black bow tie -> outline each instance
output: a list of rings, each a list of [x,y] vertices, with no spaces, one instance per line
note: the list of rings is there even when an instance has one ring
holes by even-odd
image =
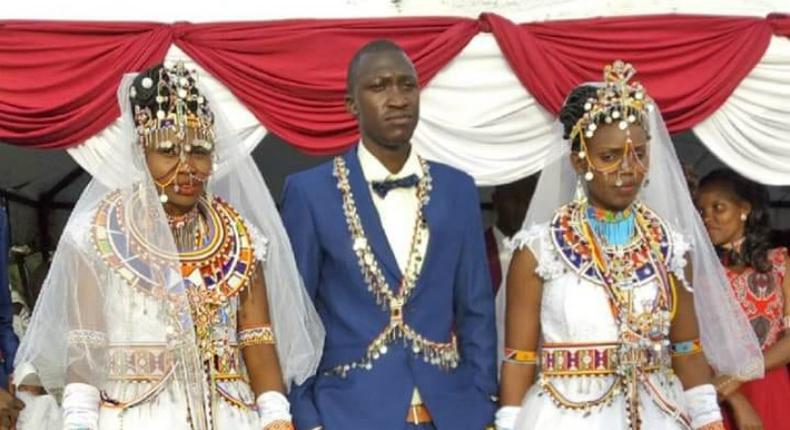
[[[396,188],[410,188],[416,186],[419,181],[419,177],[415,174],[413,174],[402,178],[380,181],[371,181],[372,188],[375,193],[382,198],[385,198],[388,192]]]

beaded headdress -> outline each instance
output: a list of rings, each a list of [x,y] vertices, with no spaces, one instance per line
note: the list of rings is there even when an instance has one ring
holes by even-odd
[[[586,140],[593,137],[595,132],[601,124],[617,124],[620,130],[624,131],[628,137],[627,142],[630,142],[629,124],[639,124],[647,130],[647,115],[653,108],[653,102],[640,82],[630,82],[636,71],[632,64],[617,60],[604,68],[603,81],[603,86],[598,89],[595,97],[589,98],[584,105],[584,113],[571,130],[570,139],[579,138],[581,150],[578,154],[580,158],[585,158],[587,150],[587,144]],[[588,181],[592,179],[592,168],[596,167],[588,163],[588,170],[585,177]]]
[[[158,69],[158,77],[156,81],[150,76],[143,77],[139,82],[139,88],[134,84],[130,89],[130,96],[133,106],[134,119],[139,143],[147,147],[163,150],[179,149],[182,157],[196,148],[209,152],[214,150],[214,116],[208,106],[208,102],[200,93],[197,87],[197,73],[187,69],[182,61],[170,66],[164,65]]]

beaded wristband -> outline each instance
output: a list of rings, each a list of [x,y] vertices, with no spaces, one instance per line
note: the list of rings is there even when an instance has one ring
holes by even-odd
[[[716,385],[715,386],[716,391],[720,393],[721,392],[727,387],[732,384],[736,383],[740,383],[741,381],[731,376],[727,376],[723,381]]]
[[[715,421],[717,422],[710,423],[703,426],[697,429],[698,430],[725,430],[725,427],[722,421]]]
[[[265,426],[263,430],[293,430],[295,429],[293,425],[290,421],[282,420],[277,420]]]
[[[702,352],[702,347],[699,339],[694,339],[692,340],[683,342],[675,343],[671,344],[671,354],[673,357],[680,356],[695,354]]]
[[[510,348],[505,348],[505,356],[504,361],[509,363],[518,364],[535,364],[537,361],[537,355],[536,351],[527,351]]]
[[[244,347],[256,345],[275,344],[274,333],[271,326],[267,325],[266,326],[256,327],[242,330],[238,332],[238,340],[241,347]]]

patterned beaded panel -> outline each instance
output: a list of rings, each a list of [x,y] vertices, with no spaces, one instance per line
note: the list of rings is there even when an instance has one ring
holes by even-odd
[[[636,363],[640,369],[647,372],[659,369],[661,365],[669,362],[667,354],[647,348],[633,351],[629,357],[620,357],[619,343],[612,343],[590,344],[544,344],[541,350],[541,372],[546,376],[597,376],[613,374],[617,371],[620,362],[624,360]]]
[[[176,364],[174,354],[165,347],[158,345],[112,345],[108,350],[109,373],[108,377],[112,380],[119,380],[143,382],[152,382],[159,381],[168,375],[171,370]],[[242,372],[241,359],[237,345],[231,345],[224,354],[216,355],[212,361],[212,374],[215,380],[234,380],[243,378]]]

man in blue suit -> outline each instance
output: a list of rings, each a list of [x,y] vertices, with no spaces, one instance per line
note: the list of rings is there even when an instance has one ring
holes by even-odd
[[[415,68],[403,50],[391,41],[381,40],[369,43],[357,52],[349,66],[346,102],[348,110],[357,118],[362,142],[343,155],[313,169],[289,177],[284,191],[283,216],[303,279],[327,330],[325,348],[317,375],[300,386],[293,387],[291,394],[292,413],[298,430],[352,430],[483,430],[493,421],[496,387],[496,342],[493,296],[486,260],[478,196],[473,179],[458,170],[422,159],[409,144],[419,116],[419,88]]]

